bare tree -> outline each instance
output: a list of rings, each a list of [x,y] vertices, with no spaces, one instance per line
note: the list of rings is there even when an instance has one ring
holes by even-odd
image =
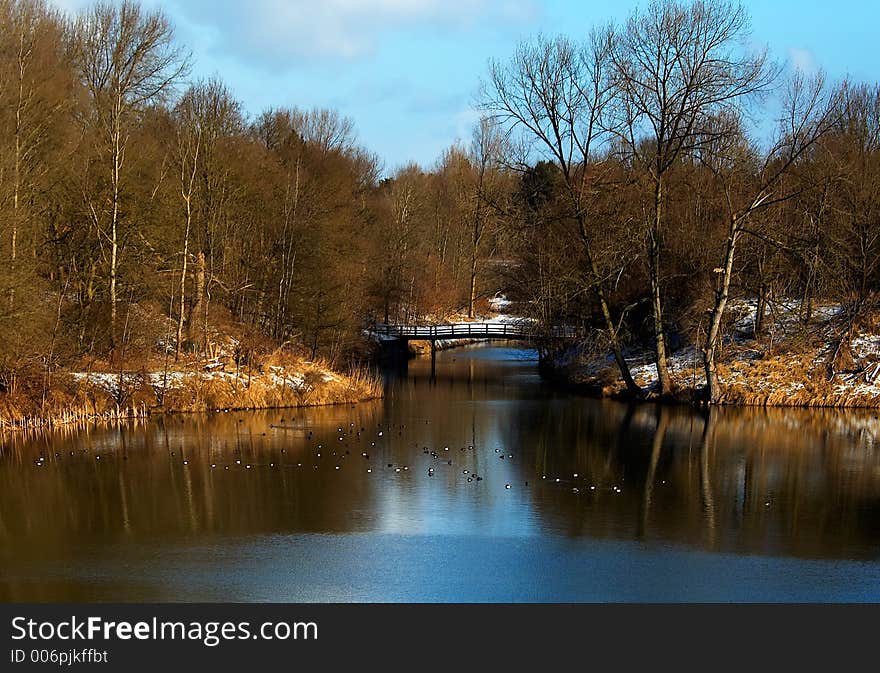
[[[233,178],[236,157],[233,152],[236,143],[243,134],[244,128],[240,102],[236,100],[225,84],[217,78],[211,78],[190,90],[193,119],[198,121],[200,132],[200,157],[197,169],[198,176],[197,241],[195,290],[186,321],[188,338],[197,340],[197,347],[200,352],[210,351],[209,326],[210,303],[215,286],[223,284],[221,271],[233,253],[223,243],[231,238],[229,213],[241,190]],[[236,279],[236,285],[248,285],[247,281]]]
[[[880,268],[880,228],[877,224],[880,213],[880,86],[874,85],[848,85],[843,88],[840,98],[841,115],[839,132],[823,141],[828,157],[826,172],[833,188],[828,190],[833,203],[831,209],[833,224],[825,233],[828,243],[824,248],[825,266],[830,270],[830,286],[850,320],[860,316],[869,308]]]
[[[354,122],[349,118],[341,115],[335,110],[323,108],[304,111],[296,110],[292,112],[293,126],[303,141],[314,145],[323,153],[335,151],[346,153],[352,151],[355,147],[355,141]]]
[[[647,171],[653,184],[650,219],[644,223],[658,376],[661,395],[671,393],[672,384],[668,371],[661,291],[662,282],[661,263],[667,174],[681,157],[698,150],[701,144],[711,140],[712,120],[724,111],[733,109],[765,90],[776,76],[776,69],[770,66],[765,52],[752,52],[740,45],[749,28],[748,15],[742,6],[721,0],[701,0],[688,4],[672,0],[656,0],[643,12],[635,12],[615,41],[611,51],[619,94],[616,107],[620,124],[618,132],[637,163]]]
[[[621,325],[613,318],[594,250],[593,235],[588,223],[591,198],[602,178],[590,173],[585,169],[609,138],[604,116],[614,93],[613,81],[609,76],[612,48],[610,31],[595,31],[584,46],[578,46],[562,36],[551,40],[541,37],[530,43],[521,43],[508,63],[492,62],[488,80],[482,87],[482,106],[511,134],[517,134],[539,155],[551,161],[561,174],[566,188],[571,216],[575,221],[586,258],[588,282],[601,310],[607,336],[622,378],[631,393],[638,394],[640,390],[633,380],[623,353],[619,332]]]
[[[175,359],[179,359],[183,340],[184,331],[186,295],[186,281],[189,257],[189,244],[194,218],[194,200],[198,186],[197,178],[202,147],[202,125],[198,109],[199,85],[195,85],[185,93],[175,108],[176,138],[175,156],[179,175],[179,190],[183,206],[184,226],[182,248],[181,252],[182,256],[179,289],[179,309],[176,334]]]
[[[494,211],[502,208],[501,200],[504,187],[498,175],[498,167],[502,160],[504,137],[492,120],[484,117],[475,125],[470,151],[470,162],[475,172],[475,186],[470,215],[470,268],[468,290],[468,317],[473,319],[477,288],[478,266],[483,240],[492,221]]]
[[[43,349],[50,303],[36,263],[37,257],[43,253],[43,219],[49,209],[45,195],[60,172],[54,153],[63,142],[66,117],[73,83],[63,61],[62,22],[59,13],[41,0],[0,0],[0,214],[0,248],[4,262],[0,271],[3,301],[0,305],[0,366],[3,380],[9,382],[8,389],[14,389],[17,370],[29,359],[40,355],[49,367],[53,358],[50,347]]]
[[[10,30],[5,37],[12,57],[12,69],[7,84],[12,94],[13,119],[12,134],[12,203],[10,261],[14,269],[18,256],[18,241],[26,197],[43,171],[39,158],[40,148],[48,142],[50,129],[58,113],[64,105],[57,91],[53,93],[49,88],[59,83],[51,81],[56,74],[48,62],[53,56],[53,40],[57,38],[57,16],[40,0],[19,0],[3,8],[3,13],[8,13]]]
[[[93,196],[88,205],[94,225],[102,238],[109,246],[109,271],[110,333],[111,351],[116,345],[118,271],[121,251],[120,217],[125,179],[125,159],[131,132],[147,105],[161,102],[173,85],[187,71],[188,59],[174,41],[173,28],[161,11],[149,12],[130,0],[125,0],[120,6],[98,3],[78,16],[72,27],[71,54],[92,105],[85,122],[96,130],[101,153],[107,157],[109,188],[108,207]]]
[[[839,94],[828,92],[823,75],[810,79],[796,74],[790,82],[783,100],[783,114],[780,120],[778,136],[762,159],[755,148],[748,141],[739,118],[731,114],[717,120],[710,130],[709,137],[700,147],[700,158],[712,171],[724,196],[727,217],[726,236],[721,263],[713,271],[718,277],[703,356],[707,385],[706,395],[710,403],[720,402],[722,392],[716,366],[716,356],[740,238],[746,233],[761,234],[750,225],[757,212],[798,195],[801,190],[787,188],[782,179],[796,164],[837,122],[839,115]]]

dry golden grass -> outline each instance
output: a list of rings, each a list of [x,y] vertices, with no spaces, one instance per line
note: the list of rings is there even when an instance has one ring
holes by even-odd
[[[0,429],[34,428],[70,424],[89,420],[96,421],[118,421],[123,419],[142,418],[150,415],[150,409],[155,403],[155,396],[150,396],[141,390],[136,390],[121,403],[106,390],[83,381],[77,381],[68,375],[58,374],[44,401],[41,391],[26,390],[14,395],[0,395]]]
[[[722,404],[748,406],[850,407],[862,407],[871,408],[880,406],[880,392],[867,387],[841,387],[838,379],[828,380],[826,362],[817,348],[810,348],[802,352],[790,352],[763,359],[747,361],[729,361],[718,368],[723,382]]]
[[[57,373],[44,401],[41,385],[23,386],[17,395],[0,395],[0,429],[47,427],[87,421],[114,421],[148,416],[152,413],[197,412],[219,409],[251,409],[310,406],[349,403],[382,397],[383,391],[379,378],[364,370],[354,370],[346,374],[332,371],[326,362],[309,362],[284,354],[276,353],[262,361],[250,371],[243,370],[210,374],[195,368],[169,370],[169,383],[162,390],[162,370],[157,371],[152,383],[148,372],[128,373],[120,388],[115,375],[111,380],[119,389],[112,392],[99,381]]]
[[[275,378],[282,376],[281,372],[234,377],[207,377],[197,376],[187,377],[184,384],[166,391],[164,407],[166,411],[185,411],[189,412],[219,409],[253,409],[313,406],[356,402],[382,396],[381,382],[364,372],[345,375],[334,373],[329,381],[326,369],[316,368],[300,374],[302,385],[294,386]]]
[[[789,348],[777,348],[775,355],[756,358],[750,356],[746,350],[729,349],[724,362],[718,363],[717,368],[723,390],[720,405],[775,407],[856,408],[880,408],[880,389],[873,386],[843,385],[840,377],[828,378],[827,355],[817,344],[800,343],[788,344]],[[608,366],[597,370],[588,363],[580,363],[561,373],[563,379],[585,391],[605,397],[625,397],[627,392],[614,366]],[[673,377],[675,390],[674,399],[684,403],[700,400],[704,377],[702,362],[696,368],[690,367],[675,370]],[[636,376],[636,382],[645,389],[650,381]]]

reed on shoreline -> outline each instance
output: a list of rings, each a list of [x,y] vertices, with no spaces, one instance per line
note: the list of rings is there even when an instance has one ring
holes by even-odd
[[[153,372],[69,372],[56,374],[52,388],[44,395],[25,385],[16,395],[0,394],[0,430],[44,429],[81,423],[112,423],[135,419],[143,419],[157,413],[189,413],[210,411],[300,407],[355,403],[383,396],[382,382],[373,374],[363,369],[354,369],[344,374],[332,371],[323,363],[301,362],[296,365],[268,366],[257,372],[181,370]]]
[[[808,350],[800,353],[791,352],[759,359],[733,357],[717,367],[723,381],[722,394],[716,402],[717,406],[880,409],[880,386],[877,381],[867,381],[862,371],[840,372],[829,378],[818,351]],[[657,395],[654,379],[649,376],[639,376],[639,372],[650,372],[651,364],[634,366],[635,378],[641,389],[641,396],[633,396],[616,376],[612,365],[601,366],[594,363],[576,362],[557,367],[545,364],[543,374],[555,384],[572,391],[598,398],[606,398],[629,402],[657,402],[706,406],[705,376],[701,367],[684,366],[672,371],[674,386],[671,394],[664,396]]]

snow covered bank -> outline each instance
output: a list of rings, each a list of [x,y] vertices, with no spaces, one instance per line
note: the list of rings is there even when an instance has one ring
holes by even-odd
[[[841,308],[836,306],[819,306],[814,309],[806,328],[801,319],[798,301],[780,302],[772,315],[767,315],[765,332],[756,339],[754,335],[756,301],[742,300],[731,303],[730,324],[717,362],[723,390],[721,404],[753,406],[853,407],[880,408],[880,330],[863,328],[841,343]],[[567,383],[607,396],[624,396],[625,389],[611,356],[596,357],[576,352],[558,354],[555,360],[555,375]],[[701,350],[693,344],[672,352],[667,361],[678,399],[700,400],[706,383]],[[653,353],[630,353],[627,358],[634,380],[650,398],[656,387],[658,378]]]
[[[38,427],[93,420],[113,420],[147,416],[157,412],[196,412],[217,410],[297,407],[356,402],[381,396],[381,384],[371,376],[361,373],[343,374],[332,371],[324,365],[306,361],[257,367],[253,370],[225,371],[223,364],[213,363],[198,368],[132,372],[82,372],[56,373],[44,400],[34,393],[0,398],[0,428]]]

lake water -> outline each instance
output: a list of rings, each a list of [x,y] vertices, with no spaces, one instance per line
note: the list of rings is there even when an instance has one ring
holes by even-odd
[[[721,409],[709,416],[684,408],[635,407],[558,392],[540,380],[533,350],[477,346],[438,353],[436,381],[431,379],[429,359],[409,362],[408,372],[388,375],[386,398],[353,406],[166,417],[120,427],[58,432],[48,436],[6,436],[0,450],[0,601],[875,601],[880,600],[880,421],[877,412]]]

